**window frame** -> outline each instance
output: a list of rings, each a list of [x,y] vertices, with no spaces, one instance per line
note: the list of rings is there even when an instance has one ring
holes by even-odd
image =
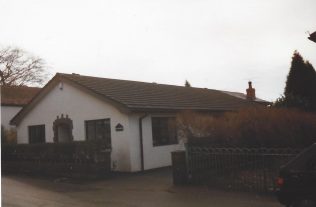
[[[152,143],[153,147],[166,146],[179,144],[178,135],[177,133],[176,118],[175,116],[152,116],[151,118],[152,136]],[[171,118],[174,122],[174,132],[173,132],[175,137],[173,139],[172,137],[172,133],[170,133],[169,128],[165,129],[167,130],[168,138],[167,136],[168,141],[166,142],[161,141],[162,138],[158,138],[160,139],[160,141],[156,141],[159,139],[157,139],[160,134],[166,134],[166,132],[159,133],[159,135],[155,134],[155,130],[160,127],[162,126],[154,127],[154,122],[156,122],[152,120],[156,119],[167,119],[169,122]],[[161,125],[166,125],[165,123]]]
[[[38,144],[45,143],[46,141],[46,128],[45,124],[41,124],[37,125],[29,125],[28,128],[28,140],[29,144]],[[43,132],[42,136],[37,137],[35,137],[40,139],[34,139],[34,136],[31,136],[31,132],[32,128],[34,131],[34,129],[38,130],[40,129],[36,129],[37,127],[41,127],[40,131],[41,130],[44,130],[41,132]]]
[[[88,141],[98,140],[96,134],[97,134],[96,131],[97,133],[97,128],[96,126],[98,121],[104,121],[102,122],[108,121],[109,125],[109,128],[110,132],[109,130],[110,135],[109,140],[111,145],[111,119],[109,118],[105,118],[103,119],[96,119],[86,120],[84,121],[85,135],[85,140]],[[88,123],[94,123],[94,138],[90,139],[88,139],[89,135],[88,137]],[[106,137],[103,139],[101,140],[106,140]]]

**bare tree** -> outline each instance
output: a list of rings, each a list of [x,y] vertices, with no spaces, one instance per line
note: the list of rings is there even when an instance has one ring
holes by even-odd
[[[0,85],[5,86],[15,85],[19,86],[24,85],[40,85],[44,83],[48,77],[48,74],[45,68],[45,63],[41,58],[35,57],[20,49],[16,48],[7,47],[7,48],[0,49]]]

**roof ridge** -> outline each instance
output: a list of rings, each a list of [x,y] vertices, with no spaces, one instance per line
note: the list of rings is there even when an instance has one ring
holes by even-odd
[[[213,89],[206,88],[192,87],[188,87],[175,85],[165,84],[154,83],[139,81],[129,80],[117,79],[100,77],[85,75],[78,74],[74,73],[71,74],[67,73],[56,73],[56,75],[60,75],[63,77],[70,79],[78,84],[91,90],[95,93],[105,96],[103,93],[97,92],[94,88],[90,87],[89,87],[85,84],[79,83],[81,82],[75,79],[79,77],[85,78],[89,78],[101,80],[105,80],[129,83],[145,84],[147,86],[157,86],[168,87],[172,87],[184,90],[198,90],[199,92],[203,91],[220,93],[221,94],[229,97],[236,100],[237,99],[242,102],[249,102],[249,100],[244,99],[231,94],[232,93],[237,93],[241,95],[246,95],[241,92],[236,92],[228,91]],[[115,101],[123,103],[122,102],[122,101],[108,94],[107,93],[106,97]],[[162,90],[161,93],[165,93]],[[125,105],[128,106],[128,105],[129,104]]]
[[[156,85],[172,87],[176,87],[188,89],[197,89],[208,90],[213,91],[222,92],[222,90],[206,88],[207,87],[195,87],[191,86],[189,87],[178,85],[167,84],[163,83],[149,82],[141,81],[129,80],[123,79],[109,78],[101,77],[86,75],[77,74],[61,73],[56,73],[56,75],[58,74],[62,76],[73,76],[84,77],[91,78],[102,79],[118,81],[124,81],[128,82],[141,83],[151,85]]]

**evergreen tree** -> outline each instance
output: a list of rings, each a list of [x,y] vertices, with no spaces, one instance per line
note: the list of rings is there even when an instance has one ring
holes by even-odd
[[[296,51],[295,51],[293,55],[290,70],[287,79],[285,88],[284,95],[276,101],[275,105],[279,106],[294,107],[300,108],[308,110],[316,110],[316,72],[312,65],[307,61],[305,62],[302,56]]]
[[[191,85],[186,79],[185,83],[185,87],[191,87]]]
[[[307,79],[307,83],[306,83],[308,87],[307,94],[307,96],[311,103],[311,109],[314,111],[316,111],[316,71],[312,65],[307,60],[306,62],[307,74],[309,78]]]
[[[290,96],[297,96],[297,95],[301,96],[305,89],[303,81],[304,81],[305,77],[305,64],[304,60],[300,54],[296,51],[295,51],[292,58],[292,61],[289,73],[287,77],[287,79],[284,93],[285,97]]]

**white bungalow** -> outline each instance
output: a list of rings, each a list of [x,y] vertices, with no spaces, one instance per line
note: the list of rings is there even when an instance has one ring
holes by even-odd
[[[118,171],[132,172],[167,166],[171,165],[171,159],[170,152],[181,148],[177,135],[175,123],[175,114],[182,110],[194,110],[204,112],[221,112],[259,104],[255,99],[250,97],[251,100],[224,92],[216,90],[177,86],[93,77],[84,76],[76,74],[65,74],[57,73],[32,101],[27,105],[12,119],[11,124],[17,125],[18,143],[70,142],[82,140],[105,139],[112,149],[111,158],[113,170]]]

